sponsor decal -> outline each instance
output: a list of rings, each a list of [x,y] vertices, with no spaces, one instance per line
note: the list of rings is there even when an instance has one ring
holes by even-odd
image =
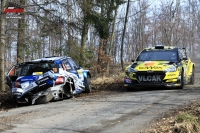
[[[161,79],[161,75],[151,75],[153,76],[149,75],[147,76],[141,75],[138,76],[139,81],[154,81],[158,82],[163,81]]]
[[[31,81],[34,81],[38,78],[35,76],[25,76],[21,78],[18,80],[21,82]]]
[[[37,84],[39,84],[47,80],[49,80],[49,77],[48,77],[41,79],[37,81]]]
[[[144,64],[146,66],[153,66],[154,64],[154,62],[149,62]]]
[[[139,67],[139,69],[162,69],[162,67],[156,66],[148,66],[144,67]]]
[[[47,84],[45,83],[42,84],[38,86],[41,87]]]
[[[33,75],[42,75],[44,73],[42,72],[33,72],[32,76]]]
[[[176,76],[176,74],[168,74],[168,76]]]
[[[38,85],[35,83],[30,84],[27,88],[24,89],[24,93],[25,92],[32,89]]]
[[[124,82],[126,83],[130,83],[133,82],[129,79],[124,79]]]
[[[24,88],[28,87],[29,86],[29,82],[23,82],[25,83],[21,83],[21,87]]]
[[[48,77],[48,76],[53,79],[54,78],[54,74],[53,73],[55,72],[51,71],[49,71],[45,73],[44,72],[43,77]]]

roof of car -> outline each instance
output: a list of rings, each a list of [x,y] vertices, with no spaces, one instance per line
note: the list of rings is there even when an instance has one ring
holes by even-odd
[[[57,61],[61,62],[58,60],[66,59],[67,58],[71,58],[67,56],[50,56],[52,57],[47,57],[36,59],[30,61],[19,63],[21,64],[15,64],[18,65],[22,65],[27,64],[38,63],[51,62]]]
[[[143,49],[148,51],[149,50],[171,50],[178,49],[178,47],[176,46],[169,46],[157,45],[158,46],[154,46]]]
[[[31,61],[49,61],[60,60],[68,58],[69,58],[71,57],[63,56],[53,56],[49,57],[46,57],[33,60]]]

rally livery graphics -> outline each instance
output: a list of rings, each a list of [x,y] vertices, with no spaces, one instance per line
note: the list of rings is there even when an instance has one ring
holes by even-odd
[[[14,100],[18,103],[28,103],[32,104],[39,103],[44,103],[48,102],[52,100],[57,100],[62,99],[65,97],[69,98],[75,96],[81,92],[85,92],[90,93],[91,91],[91,82],[90,80],[91,76],[89,70],[85,70],[77,65],[70,57],[47,57],[41,59],[33,60],[29,62],[25,62],[20,64],[14,65],[8,73],[6,78],[7,80],[7,84],[11,87]]]
[[[146,48],[144,49],[133,62],[132,64],[127,67],[126,67],[124,79],[124,85],[128,91],[129,90],[132,89],[136,87],[150,87],[154,86],[161,87],[161,86],[168,87],[180,88],[181,89],[183,88],[184,84],[194,84],[194,73],[195,65],[187,55],[185,49],[183,48],[174,47],[170,46],[154,46],[156,47]]]

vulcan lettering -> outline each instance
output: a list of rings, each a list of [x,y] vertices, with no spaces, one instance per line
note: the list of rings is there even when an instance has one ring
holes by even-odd
[[[142,76],[138,76],[139,81],[145,81],[143,82],[150,81],[148,82],[152,81],[161,82],[162,80],[161,79],[161,75],[154,75],[152,76],[148,75],[150,76],[146,76],[140,75]]]

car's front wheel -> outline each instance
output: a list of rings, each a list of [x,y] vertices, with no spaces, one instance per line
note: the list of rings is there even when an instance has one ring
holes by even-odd
[[[37,104],[44,104],[50,102],[52,99],[53,101],[53,95],[51,93],[47,93],[49,94],[39,97],[35,102]]]
[[[91,80],[89,76],[88,75],[86,79],[85,77],[86,84],[85,87],[85,91],[86,93],[90,93],[92,90]]]
[[[194,70],[195,70],[193,66],[193,68],[192,75],[191,75],[189,84],[192,85],[194,85],[195,81],[195,77]]]
[[[182,70],[181,75],[180,82],[180,86],[176,88],[180,89],[183,89],[184,87],[184,70]]]
[[[128,91],[133,91],[135,89],[132,87],[126,87],[124,88]]]

